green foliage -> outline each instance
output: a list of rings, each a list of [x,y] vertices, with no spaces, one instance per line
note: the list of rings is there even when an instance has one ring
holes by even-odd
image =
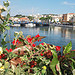
[[[11,28],[7,26],[10,22],[9,23],[10,13],[9,15],[10,8],[8,11],[7,8],[9,5],[9,1],[7,0],[7,2],[4,1],[4,3],[3,1],[5,8],[6,6],[7,16],[4,18],[0,16],[0,18],[2,22],[0,25],[0,28],[3,33],[5,30],[9,30]],[[2,10],[1,10],[2,12],[4,11]],[[1,15],[1,14],[0,13],[0,15]]]
[[[21,18],[26,16],[25,15],[18,14],[13,17]]]
[[[3,1],[5,7],[8,7],[10,2],[7,0],[7,2]]]
[[[66,54],[65,53],[65,57],[71,58],[75,58],[75,51],[70,51],[70,53]]]
[[[70,53],[70,52],[72,49],[72,42],[70,40],[70,43],[68,43],[63,52],[64,54],[69,53]]]
[[[61,55],[60,60],[58,60],[58,56],[60,53],[59,51],[59,53],[55,50],[53,49],[56,49],[54,45],[53,44],[53,48],[51,47],[52,46],[44,42],[43,44],[45,45],[40,44],[39,46],[33,47],[32,46],[33,42],[30,43],[26,40],[29,40],[26,38],[29,38],[31,40],[37,39],[37,37],[36,37],[32,39],[30,35],[23,39],[22,35],[24,34],[21,32],[15,32],[15,38],[16,40],[19,39],[19,41],[24,43],[25,44],[21,47],[19,44],[19,48],[16,49],[15,48],[16,48],[16,43],[15,45],[11,45],[12,50],[13,48],[13,52],[7,52],[9,51],[4,50],[7,48],[5,46],[3,49],[3,53],[7,55],[6,56],[7,60],[5,61],[10,61],[14,62],[14,64],[17,59],[15,60],[11,60],[14,58],[19,58],[19,59],[18,61],[22,63],[18,63],[18,65],[16,66],[12,64],[13,65],[11,65],[7,63],[5,64],[4,62],[5,68],[5,69],[4,73],[14,75],[12,74],[17,74],[19,75],[24,74],[29,75],[27,74],[34,75],[47,75],[51,74],[58,75],[62,75],[63,73],[61,69],[62,69],[65,67],[66,69],[64,69],[65,70],[64,73],[64,74],[68,71],[66,70],[68,68],[66,67],[69,67],[69,64],[71,60],[71,64],[70,65],[72,69],[71,68],[71,72],[75,67],[74,66],[75,60],[73,58],[75,55],[74,56],[75,51],[68,50],[68,47],[71,49],[70,47],[72,46],[71,41],[66,47],[65,45],[64,53],[65,51],[64,59],[63,58]],[[20,53],[24,55],[18,55],[17,54],[20,50]],[[3,43],[1,43],[5,45],[5,41],[3,39]],[[15,53],[14,52],[13,54],[14,50],[15,49],[16,50]],[[51,51],[51,53],[48,53],[48,51]],[[46,58],[49,56],[50,56],[50,58]],[[8,67],[13,66],[10,68]],[[7,35],[3,36],[6,37],[6,36]],[[25,52],[23,53],[23,50]],[[29,48],[31,47],[32,49]],[[68,51],[66,52],[67,49]],[[42,56],[41,54],[42,52]],[[21,52],[21,50],[22,52],[22,53]]]
[[[29,20],[31,21],[35,18],[33,16],[28,16]]]
[[[51,64],[50,62],[50,67],[52,70],[54,74],[54,75],[58,75],[56,73],[56,69],[55,68],[58,63],[57,53],[53,50],[50,51],[53,53],[53,58]]]
[[[49,18],[52,22],[52,17],[50,16],[46,16],[48,17],[41,17],[40,20],[49,20]]]

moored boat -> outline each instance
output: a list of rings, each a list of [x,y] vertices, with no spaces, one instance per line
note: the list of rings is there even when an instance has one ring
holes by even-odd
[[[29,23],[24,26],[26,27],[35,27],[36,25],[37,24]]]

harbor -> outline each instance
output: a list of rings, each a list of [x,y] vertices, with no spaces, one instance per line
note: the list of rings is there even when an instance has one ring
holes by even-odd
[[[75,47],[74,44],[75,46],[75,33],[74,35],[75,31],[75,27],[67,27],[61,26],[63,27],[55,26],[41,26],[37,27],[10,27],[10,30],[6,31],[7,35],[9,36],[10,35],[11,42],[13,40],[14,36],[14,32],[17,32],[22,31],[24,35],[25,38],[28,34],[29,35],[34,36],[39,33],[41,36],[46,36],[46,38],[42,39],[42,41],[38,43],[37,41],[37,45],[38,44],[42,42],[43,41],[47,43],[61,46],[65,45],[71,41],[72,41],[72,46],[74,51]],[[9,38],[8,40],[9,37],[7,37],[6,40],[9,41]],[[3,34],[2,33],[0,38],[2,38]],[[8,45],[9,45],[9,44],[8,43]]]

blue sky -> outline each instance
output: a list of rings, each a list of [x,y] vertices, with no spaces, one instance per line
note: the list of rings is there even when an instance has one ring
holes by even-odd
[[[37,13],[42,14],[53,14],[51,13],[56,14],[60,14],[71,13],[75,13],[75,0],[8,0],[10,1],[10,5],[9,8],[11,8],[10,14],[12,15],[21,14],[26,15],[35,14],[39,14]],[[0,4],[4,4],[2,2],[7,0],[0,0]]]

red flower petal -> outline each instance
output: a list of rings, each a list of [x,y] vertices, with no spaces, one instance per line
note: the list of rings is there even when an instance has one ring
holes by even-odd
[[[12,52],[12,49],[9,49],[9,52]]]
[[[60,46],[56,46],[56,51],[60,51],[61,49],[60,50],[61,47]]]
[[[34,37],[40,37],[40,35],[38,34]]]
[[[44,43],[41,43],[41,45],[44,45]]]
[[[7,47],[6,50],[8,50]]]
[[[20,41],[18,40],[17,38],[16,43]]]
[[[28,39],[27,37],[27,41],[30,43],[32,43],[32,39],[33,40],[30,36]]]
[[[32,46],[35,47],[37,45],[33,43]]]
[[[19,44],[22,42],[18,41],[18,45]]]
[[[42,52],[40,55],[43,56]]]
[[[0,54],[0,60],[2,58]]]
[[[11,43],[13,43],[14,46],[15,44],[15,40]]]
[[[35,67],[33,66],[35,65],[31,65],[31,68]]]
[[[5,54],[2,54],[1,57],[4,58],[5,56]]]
[[[6,47],[6,51],[7,49],[8,53],[13,51],[11,50],[13,49],[9,49],[9,51]]]

